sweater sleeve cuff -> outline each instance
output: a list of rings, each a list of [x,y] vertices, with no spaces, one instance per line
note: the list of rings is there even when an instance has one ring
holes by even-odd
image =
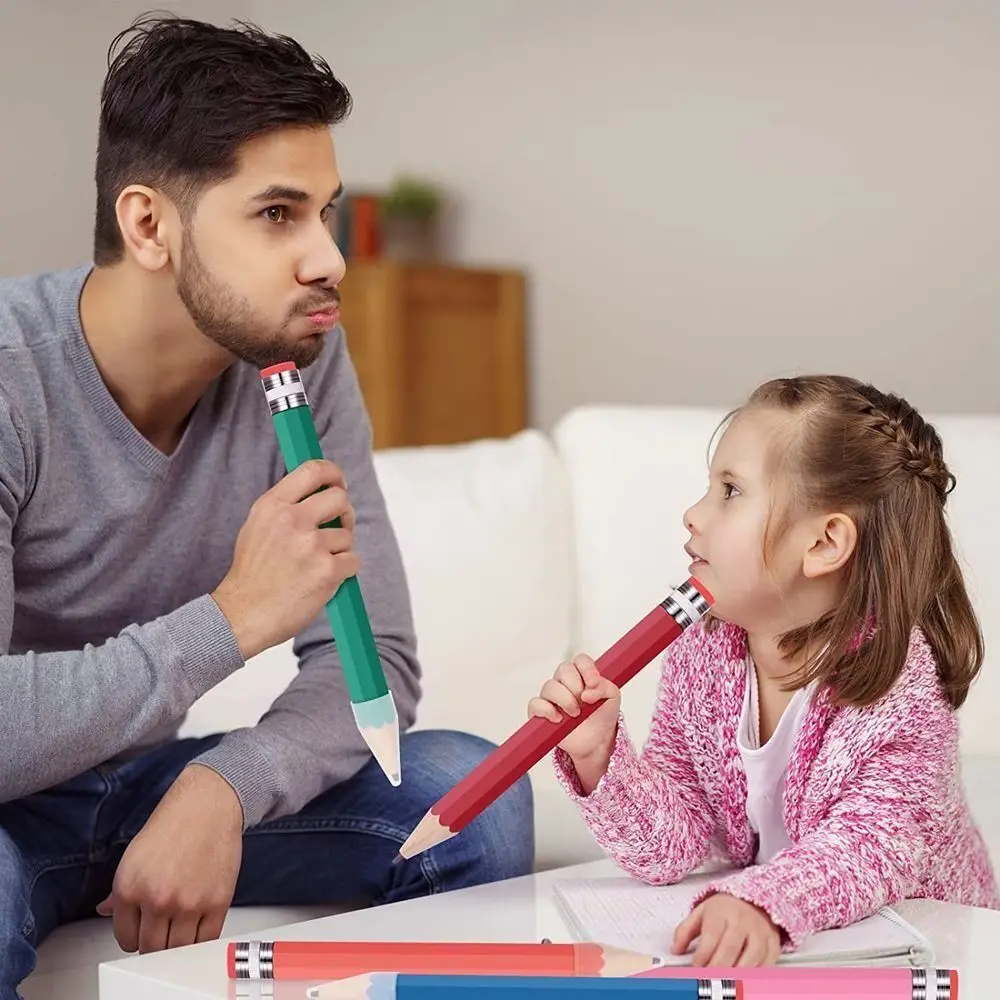
[[[691,910],[711,895],[723,893],[745,901],[764,911],[778,929],[781,936],[783,951],[795,951],[810,934],[810,930],[789,898],[789,894],[779,878],[768,878],[768,866],[756,865],[715,881],[704,887],[691,902]]]
[[[196,699],[244,665],[245,661],[228,621],[210,595],[202,595],[163,619],[163,624],[170,639],[180,654],[181,666],[192,688]]]
[[[229,783],[239,799],[243,813],[243,831],[262,822],[279,798],[280,790],[272,767],[263,753],[253,743],[250,730],[238,730],[228,734],[215,746],[191,761],[213,770]]]
[[[620,805],[629,798],[627,790],[634,787],[640,771],[640,763],[634,747],[628,735],[623,716],[620,714],[614,744],[607,769],[589,795],[584,792],[571,757],[558,747],[554,750],[553,761],[557,778],[567,794],[577,805],[586,817],[596,817],[624,819]]]

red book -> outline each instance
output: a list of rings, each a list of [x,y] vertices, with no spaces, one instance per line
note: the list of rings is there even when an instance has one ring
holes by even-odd
[[[355,259],[373,259],[378,257],[380,252],[379,210],[378,200],[375,195],[358,194],[351,196],[350,204],[351,219],[349,256]]]

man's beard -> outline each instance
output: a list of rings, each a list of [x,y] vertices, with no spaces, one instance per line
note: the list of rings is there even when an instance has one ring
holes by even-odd
[[[189,235],[186,241],[177,280],[177,293],[201,333],[237,357],[259,369],[290,360],[299,368],[308,367],[318,358],[325,344],[325,335],[287,342],[281,335],[284,326],[277,331],[265,329],[255,316],[249,303],[213,276],[203,264]],[[326,298],[336,297],[336,292],[331,290]]]

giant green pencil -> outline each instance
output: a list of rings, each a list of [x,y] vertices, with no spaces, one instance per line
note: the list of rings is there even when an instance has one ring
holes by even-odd
[[[357,577],[352,576],[344,581],[325,606],[340,658],[356,723],[361,734],[376,760],[394,786],[401,783],[398,715],[392,695],[388,688]],[[307,461],[324,457],[299,371],[294,363],[286,362],[264,369],[260,375],[280,447],[289,472]],[[340,517],[319,527],[341,527]]]

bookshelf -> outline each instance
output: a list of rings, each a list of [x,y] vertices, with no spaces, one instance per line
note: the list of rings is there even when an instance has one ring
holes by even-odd
[[[524,429],[527,423],[527,387],[525,351],[525,279],[517,270],[492,270],[381,259],[350,259],[340,287],[342,324],[372,423],[375,449],[456,443],[486,437],[506,437]]]

